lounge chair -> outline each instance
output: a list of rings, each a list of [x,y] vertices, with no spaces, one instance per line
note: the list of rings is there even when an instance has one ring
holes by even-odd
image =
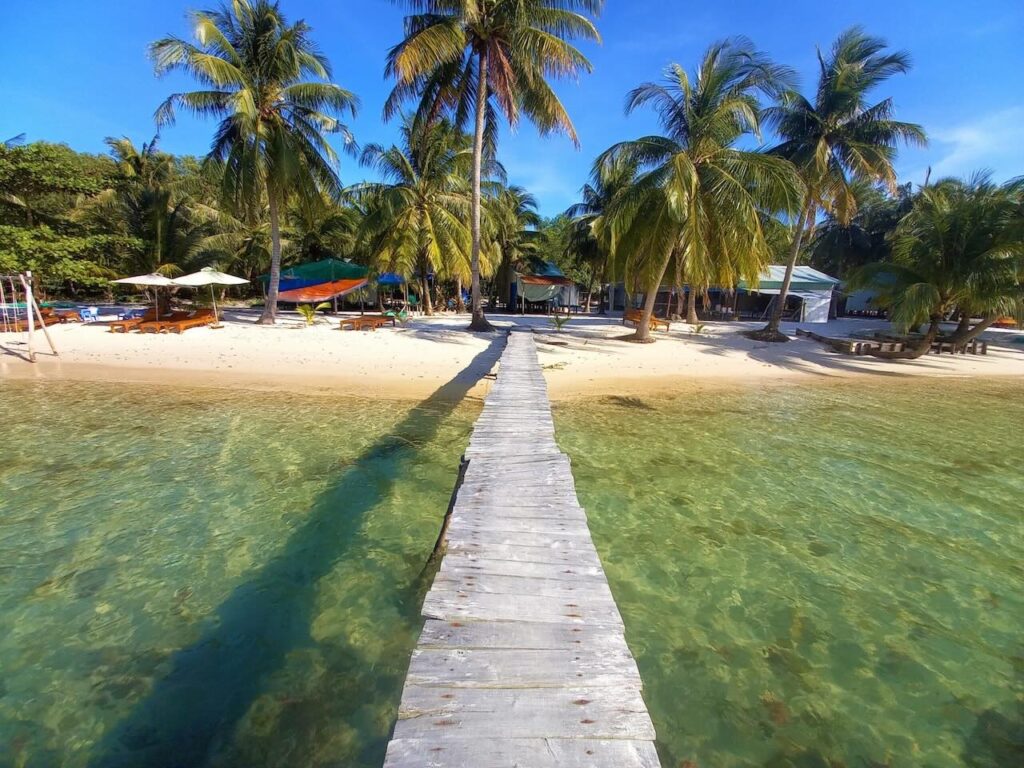
[[[623,324],[630,323],[637,327],[642,320],[643,311],[638,309],[626,309],[623,319]],[[664,326],[664,330],[668,332],[670,328],[670,320],[655,317],[652,313],[650,320],[650,326],[651,330],[658,330],[659,326]]]
[[[393,316],[373,315],[361,315],[361,316],[342,318],[339,324],[340,330],[345,330],[346,326],[350,326],[352,330],[369,330],[374,331],[390,322],[393,326],[397,325],[397,318]]]
[[[167,329],[163,327],[168,323],[186,319],[192,314],[188,311],[182,310],[175,310],[161,319],[147,320],[140,323],[137,327],[140,333],[159,332],[163,332]]]
[[[153,322],[157,320],[156,312],[152,309],[148,309],[141,317],[131,318],[121,320],[111,323],[109,327],[111,332],[126,332],[136,329],[142,324],[148,322]]]
[[[215,322],[216,318],[213,311],[209,309],[201,309],[187,317],[181,319],[166,321],[162,323],[161,332],[171,332],[179,334],[186,330],[193,328],[211,325]]]

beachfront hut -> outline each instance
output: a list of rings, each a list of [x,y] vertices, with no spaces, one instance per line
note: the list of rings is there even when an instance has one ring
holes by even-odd
[[[829,320],[834,291],[841,281],[811,267],[801,265],[795,267],[792,277],[788,297],[800,303],[797,316],[798,322],[811,323],[825,323]],[[753,294],[772,297],[771,301],[776,301],[785,277],[786,267],[781,265],[772,265],[761,275],[756,287],[744,280],[739,281],[738,289],[740,293]]]
[[[580,288],[553,263],[539,260],[532,260],[529,265],[530,271],[517,273],[511,288],[509,308],[519,307],[525,315],[528,305],[541,305],[545,311],[562,308],[567,309],[580,306]]]

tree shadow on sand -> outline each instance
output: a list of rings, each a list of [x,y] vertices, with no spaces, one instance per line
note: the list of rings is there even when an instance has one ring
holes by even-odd
[[[316,502],[309,515],[287,539],[275,557],[256,571],[218,607],[200,639],[170,656],[170,672],[93,748],[92,768],[143,766],[150,768],[188,768],[209,764],[231,741],[237,725],[293,650],[314,645],[310,632],[316,606],[318,582],[348,555],[368,512],[387,499],[396,480],[414,464],[419,446],[430,440],[468,392],[496,363],[506,343],[501,333],[453,379],[415,407],[389,433],[372,444]],[[418,584],[395,584],[401,609],[413,617],[419,607],[411,597]],[[368,748],[383,757],[383,746],[375,743]],[[390,690],[401,681],[389,680],[386,687]]]

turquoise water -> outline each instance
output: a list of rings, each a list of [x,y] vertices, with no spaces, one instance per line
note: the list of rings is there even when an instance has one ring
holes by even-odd
[[[154,387],[59,383],[46,385],[0,381],[0,423],[3,427],[0,467],[0,765],[5,767],[380,766],[394,718],[408,659],[418,634],[423,567],[433,547],[477,408],[441,400],[420,404]]]
[[[636,655],[666,768],[819,768],[905,766],[993,768],[1024,765],[1024,488],[1020,433],[1024,426],[1024,385],[1020,382],[897,382],[890,384],[851,383],[695,392],[676,398],[609,398],[556,408],[558,440],[572,457],[578,488]]]
[[[380,766],[418,627],[423,574],[478,406],[434,399],[423,404],[161,387],[0,382],[0,765],[38,768]],[[1022,765],[1024,589],[1019,432],[1024,423],[1024,385],[1012,382],[898,382],[894,385],[849,384],[697,391],[675,398],[609,398],[557,406],[558,439],[573,457],[578,486],[639,663],[666,768],[948,766],[987,768]]]

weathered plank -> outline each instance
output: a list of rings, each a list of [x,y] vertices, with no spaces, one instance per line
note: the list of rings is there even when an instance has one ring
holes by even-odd
[[[567,738],[655,738],[640,691],[635,688],[623,688],[613,700],[601,690],[587,686],[534,689],[433,687],[410,684],[406,689],[395,730],[395,739],[427,738],[439,727],[444,728],[446,738],[545,738],[555,731]]]
[[[427,619],[408,671],[398,721],[387,753],[386,768],[585,768],[658,768],[654,729],[642,698],[640,673],[624,639],[624,628],[576,493],[570,461],[556,446],[550,406],[532,335],[512,333],[497,376],[464,454],[466,463],[447,529],[445,555],[421,610]]]
[[[396,739],[389,744],[386,768],[659,768],[660,764],[652,742],[644,740],[596,740],[551,738],[523,739],[448,739],[442,734],[426,739]]]

